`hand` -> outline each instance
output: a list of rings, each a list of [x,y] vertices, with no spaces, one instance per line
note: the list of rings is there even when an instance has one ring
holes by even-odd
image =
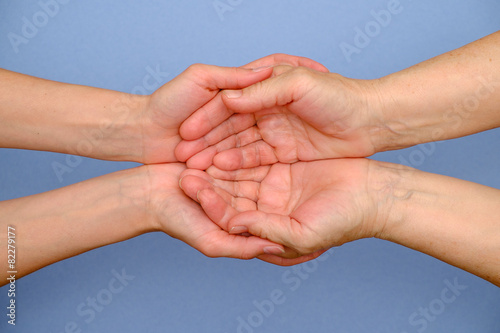
[[[182,125],[180,130],[182,138],[189,141],[184,141],[176,148],[176,155],[179,160],[183,162],[188,161],[190,167],[199,164],[194,159],[190,159],[193,155],[210,146],[224,139],[232,134],[244,131],[256,124],[256,120],[253,114],[237,114],[229,118],[235,111],[226,107],[227,112],[222,116],[213,109],[201,109],[188,118]],[[322,65],[308,58],[292,56],[283,54],[274,54],[255,61],[244,66],[247,68],[257,68],[269,66],[273,68],[272,76],[278,75],[293,68],[304,67],[323,73],[328,73],[328,69]],[[209,161],[203,164],[207,167],[200,166],[196,166],[196,168],[205,169],[211,164],[211,160],[217,151],[208,149],[197,157],[198,160]]]
[[[177,149],[184,152],[179,160],[188,160],[187,165],[191,168],[204,169],[213,164],[222,170],[234,170],[272,164],[277,162],[290,163],[331,158],[352,157],[367,157],[377,152],[377,137],[385,128],[375,81],[366,81],[349,79],[333,73],[325,73],[302,67],[297,67],[286,70],[281,70],[280,74],[242,90],[224,91],[221,97],[227,108],[238,114],[200,139],[182,142]],[[235,125],[244,116],[252,117],[245,122],[257,125],[252,127]]]
[[[250,259],[266,253],[277,254],[283,253],[282,246],[257,237],[248,237],[237,235],[231,235],[212,222],[205,214],[199,205],[186,196],[179,187],[179,176],[186,169],[183,164],[163,164],[143,166],[147,179],[143,183],[150,185],[146,219],[152,230],[164,232],[175,238],[180,239],[209,257],[230,257],[244,259]],[[145,198],[136,198],[141,202]]]
[[[181,140],[180,133],[185,137],[200,137],[230,117],[233,113],[222,102],[220,89],[240,89],[268,78],[272,73],[270,66],[278,62],[286,62],[292,64],[311,66],[319,70],[326,70],[323,66],[306,58],[278,55],[273,55],[258,60],[247,65],[243,68],[229,68],[197,64],[191,66],[184,72],[160,88],[150,96],[145,110],[142,114],[143,156],[142,161],[147,164],[179,161],[174,154],[175,147]],[[181,125],[191,114],[195,123],[192,127],[189,122],[180,129]]]
[[[143,154],[142,161],[147,164],[153,163],[176,162],[177,158],[173,155],[175,148],[181,140],[179,129],[183,121],[196,111],[203,112],[209,112],[215,114],[213,119],[216,123],[219,116],[223,118],[220,122],[229,116],[228,111],[222,101],[219,93],[220,89],[232,87],[244,87],[269,77],[273,71],[268,68],[253,69],[228,68],[197,64],[191,66],[185,71],[150,95],[144,112],[141,117]]]
[[[235,171],[223,171],[211,166],[206,172],[191,169],[183,172],[180,184],[187,195],[201,204],[208,217],[224,229],[233,234],[249,233],[283,245],[295,251],[281,255],[289,258],[299,255],[317,254],[333,246],[337,246],[361,238],[374,237],[382,232],[390,211],[392,182],[394,182],[393,173],[384,171],[405,167],[363,159],[336,159],[311,162],[300,162],[293,164],[279,164]],[[280,264],[291,264],[285,260]]]

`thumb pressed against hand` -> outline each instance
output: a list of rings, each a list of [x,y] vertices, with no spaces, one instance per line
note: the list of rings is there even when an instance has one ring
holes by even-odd
[[[276,214],[268,214],[258,211],[250,211],[248,212],[244,212],[237,215],[229,221],[228,226],[227,226],[230,233],[236,234],[245,229],[252,235],[267,239],[273,242],[287,246],[291,243],[290,225],[292,222],[290,217]]]
[[[264,67],[256,69],[247,69],[235,67],[222,67],[207,65],[192,65],[186,72],[191,78],[201,86],[211,90],[228,89],[237,89],[244,88],[250,85],[268,78],[272,75],[273,71],[272,67]]]
[[[231,67],[221,67],[205,65],[193,65],[186,71],[171,82],[176,84],[172,85],[176,89],[171,91],[173,96],[180,96],[183,103],[188,103],[192,113],[181,115],[187,118],[182,124],[179,130],[181,137],[186,140],[194,140],[200,138],[219,125],[232,115],[221,101],[217,93],[222,89],[239,89],[244,88],[268,78],[272,75],[273,69],[269,67],[262,68],[258,70],[247,69]],[[189,90],[185,87],[191,87]],[[185,84],[189,82],[192,84]]]
[[[224,90],[222,94],[222,99],[227,108],[236,113],[252,113],[277,106],[282,106],[291,103],[294,97],[294,92],[295,86],[293,77],[284,74],[257,83],[241,90]]]

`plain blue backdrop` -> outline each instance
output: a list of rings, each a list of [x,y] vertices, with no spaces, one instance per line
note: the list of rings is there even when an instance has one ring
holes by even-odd
[[[293,268],[276,267],[256,260],[209,259],[181,242],[161,233],[154,233],[92,251],[52,265],[19,280],[17,284],[17,326],[7,325],[7,287],[0,288],[0,332],[317,332],[408,332],[500,332],[500,289],[474,276],[430,257],[391,243],[372,239],[354,242],[332,250],[319,260]],[[309,57],[346,76],[358,78],[378,78],[461,46],[500,29],[500,2],[496,0],[471,1],[459,0],[430,1],[392,0],[349,0],[277,1],[252,0],[158,1],[61,0],[21,1],[0,0],[0,67],[44,78],[129,92],[144,90],[142,83],[150,68],[159,68],[173,78],[190,65],[197,62],[228,66],[241,65],[266,55],[279,52]],[[378,155],[373,158],[411,165],[423,170],[465,179],[500,188],[500,133],[498,129],[465,138]],[[67,164],[67,156],[54,153],[0,149],[0,199],[4,200],[46,191],[135,165],[84,159],[68,173],[58,176],[53,167],[55,163]],[[390,17],[374,17],[389,6],[398,7]],[[367,28],[370,41],[356,39],[357,30]],[[342,49],[348,44],[357,49],[348,57]],[[94,309],[86,303],[96,297],[101,304]],[[116,275],[125,275],[119,285]]]

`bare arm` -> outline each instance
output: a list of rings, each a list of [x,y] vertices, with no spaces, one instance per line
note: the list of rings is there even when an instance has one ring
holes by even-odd
[[[179,175],[186,168],[181,164],[165,164],[145,166],[114,173],[41,194],[0,202],[0,251],[7,254],[7,243],[9,226],[15,228],[16,265],[17,279],[50,264],[96,248],[128,239],[150,231],[162,231],[189,244],[208,256],[215,257],[223,256],[247,259],[266,253],[280,253],[284,250],[280,245],[255,237],[247,237],[230,235],[207,218],[199,206],[184,195],[178,185]],[[7,283],[6,276],[8,269],[6,260],[2,260],[0,266],[0,285]]]
[[[390,131],[381,131],[381,137],[377,139],[378,151],[402,148],[426,142],[455,138],[495,128],[500,126],[500,31],[467,45],[378,80],[377,85],[381,96],[384,123]]]
[[[215,122],[218,117],[228,117],[230,113],[221,101],[219,92],[221,88],[236,87],[241,88],[266,78],[272,73],[271,69],[263,68],[258,70],[212,66],[195,64],[148,96],[134,95],[115,91],[51,81],[0,69],[0,147],[52,151],[109,160],[124,160],[145,163],[155,163],[176,162],[174,150],[180,140],[179,128],[183,121],[195,111],[207,108],[218,115],[212,118]]]
[[[399,72],[374,80],[358,80],[343,77],[337,74],[321,72],[301,67],[279,72],[271,78],[241,90],[224,90],[223,101],[234,112],[253,116],[253,127],[240,129],[229,120],[203,137],[189,137],[179,145],[177,157],[193,168],[205,169],[212,164],[226,170],[233,170],[271,164],[278,162],[287,163],[333,158],[369,156],[377,152],[403,148],[426,142],[455,138],[490,129],[500,127],[500,31],[456,50],[441,55]],[[182,126],[196,128],[203,124],[200,118],[191,118]]]
[[[209,217],[224,228],[235,234],[246,232],[265,238],[295,250],[295,255],[307,255],[362,238],[375,237],[391,241],[430,255],[450,264],[466,270],[500,286],[500,190],[477,184],[444,176],[431,174],[400,165],[362,159],[332,159],[320,161],[279,164],[235,171],[223,171],[212,167],[206,173],[198,170],[189,170],[184,173],[181,181],[184,191],[192,198],[199,201]],[[285,259],[280,264],[294,264]],[[293,257],[288,250],[283,256]]]
[[[139,118],[146,108],[147,96],[132,95],[114,91],[51,81],[0,69],[0,147],[51,151],[112,160],[123,160],[140,161],[142,152],[142,139]]]
[[[392,205],[386,225],[377,233],[377,237],[391,241],[430,255],[481,277],[495,284],[500,287],[500,190],[466,181],[440,175],[432,174],[411,169],[401,168],[388,171],[395,174],[393,179],[398,179],[393,184],[391,198]]]

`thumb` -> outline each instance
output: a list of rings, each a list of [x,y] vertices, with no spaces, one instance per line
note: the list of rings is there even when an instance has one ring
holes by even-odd
[[[252,113],[278,106],[284,106],[300,100],[309,89],[310,83],[314,83],[310,79],[312,70],[301,67],[290,70],[282,74],[254,84],[246,88],[239,90],[224,90],[222,94],[222,99],[227,108],[237,113]]]
[[[182,124],[179,130],[181,137],[185,140],[196,140],[207,134],[231,116],[233,112],[230,112],[216,95],[220,89],[240,89],[270,77],[273,72],[272,67],[264,67],[252,69],[247,69],[231,67],[221,67],[206,65],[192,65],[183,73],[173,80],[176,84],[171,83],[170,94],[172,100],[176,102],[170,108],[182,112],[182,117],[187,118]]]
[[[276,214],[269,214],[258,211],[247,211],[237,215],[228,222],[228,231],[233,234],[238,234],[243,232],[247,232],[255,236],[267,239],[275,243],[281,244],[294,250],[300,254],[310,254],[317,250],[307,246],[307,242],[300,231],[303,226],[296,220],[287,216]]]

